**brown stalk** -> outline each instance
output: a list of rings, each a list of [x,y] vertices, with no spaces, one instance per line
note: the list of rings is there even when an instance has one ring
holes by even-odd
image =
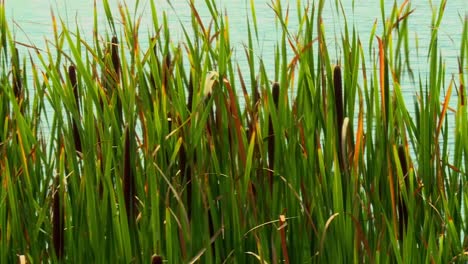
[[[193,104],[193,90],[194,92],[193,83],[193,77],[192,73],[190,73],[190,77],[188,87],[188,97],[187,108],[188,108],[190,112],[192,112]]]
[[[169,85],[170,76],[171,60],[171,55],[169,50],[164,58],[164,60],[162,66],[162,87],[163,95],[167,94],[167,90]]]
[[[400,238],[403,238],[403,235],[407,227],[408,221],[408,211],[407,206],[400,192],[399,197],[398,203],[399,225],[399,230]],[[407,185],[408,187],[408,168],[406,156],[405,151],[404,145],[400,145],[398,148],[398,154],[401,167],[403,176],[404,178],[405,185],[402,186],[402,188],[406,188]]]
[[[164,59],[162,67],[162,95],[163,97],[167,95],[169,99],[171,98],[171,94],[172,93],[168,92],[169,87],[169,83],[171,76],[171,55],[169,51],[168,51]],[[172,117],[171,113],[167,113],[167,118],[169,122],[169,131],[173,130],[172,129]]]
[[[111,41],[112,43],[111,51],[111,55],[114,73],[115,73],[115,82],[116,84],[120,83],[120,79],[121,67],[119,55],[118,46],[119,45],[118,40],[116,36],[114,36]]]
[[[344,115],[343,104],[342,85],[342,81],[341,70],[340,66],[336,65],[334,69],[333,79],[334,81],[334,86],[335,104],[336,118],[336,122],[338,130],[338,135],[341,135],[342,125],[343,127]],[[343,169],[344,167],[344,161],[342,157],[343,156],[341,144],[338,144],[338,155],[340,164],[340,168]]]
[[[131,145],[130,129],[128,124],[125,129],[124,150],[123,178],[123,187],[124,197],[127,214],[128,220],[134,219],[136,214],[136,204],[135,193],[136,195],[135,186],[135,178],[134,173],[131,167]]]
[[[54,249],[58,260],[62,260],[64,253],[64,219],[63,208],[61,199],[60,194],[60,185],[59,178],[56,178],[55,183],[53,190],[53,194],[52,198],[53,202],[52,211],[53,214],[52,219],[52,223],[53,231],[52,229],[53,243]]]
[[[273,100],[275,104],[276,109],[278,109],[279,98],[280,88],[280,87],[278,82],[275,82],[272,87],[272,92]]]
[[[460,91],[461,105],[463,106],[465,104],[464,95],[464,85],[462,84],[460,84]]]
[[[12,59],[12,76],[13,90],[16,98],[19,104],[23,96],[23,91],[22,87],[21,76],[19,60],[18,50],[16,47]]]
[[[121,73],[121,66],[119,54],[119,44],[118,40],[116,36],[114,36],[111,41],[111,52],[112,68],[110,71],[110,76],[109,80],[113,80],[110,83],[113,88],[114,89],[112,93],[116,91],[117,90],[120,83]],[[118,95],[117,98],[115,109],[116,116],[118,120],[119,124],[123,124],[123,115],[122,110],[123,112],[122,101],[121,99]]]
[[[73,92],[75,99],[76,104],[79,114],[80,105],[78,91],[77,83],[76,68],[72,65],[73,66],[69,66],[68,73],[71,85],[72,85]],[[82,152],[82,148],[81,141],[78,129],[78,125],[76,120],[75,119],[72,125],[73,127],[73,135],[74,139],[75,147],[78,152]]]
[[[76,106],[77,104],[77,109],[80,109],[80,103],[79,99],[78,88],[77,79],[76,70],[75,66],[71,65],[68,69],[68,73],[70,81],[70,84],[72,85],[73,93],[75,98]]]
[[[157,255],[153,255],[151,259],[151,263],[154,264],[162,264],[163,262],[163,260],[161,256]]]
[[[268,136],[268,149],[269,171],[269,178],[270,190],[273,191],[273,174],[274,170],[275,148],[275,137],[274,133],[272,119],[270,114],[269,121]],[[272,95],[275,106],[275,107],[278,111],[279,93],[279,83],[275,82],[272,87]]]

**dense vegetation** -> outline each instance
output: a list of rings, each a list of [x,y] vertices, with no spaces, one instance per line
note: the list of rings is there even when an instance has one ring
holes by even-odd
[[[166,16],[158,15],[157,6],[151,1],[154,26],[142,45],[138,18],[124,5],[118,14],[111,14],[108,0],[102,0],[108,23],[103,29],[94,12],[94,38],[87,42],[80,31],[69,28],[53,15],[54,36],[43,51],[14,41],[6,19],[4,1],[0,6],[0,263],[24,262],[119,263],[371,263],[443,263],[468,261],[468,117],[465,81],[468,77],[468,21],[466,16],[458,18],[463,28],[458,61],[459,75],[446,80],[444,59],[438,49],[438,31],[447,1],[442,1],[432,15],[432,33],[427,58],[427,76],[413,72],[416,98],[410,112],[401,92],[401,78],[411,75],[408,27],[412,20],[412,7],[409,1],[398,4],[389,12],[382,5],[381,31],[376,28],[366,37],[370,50],[363,50],[360,36],[347,23],[341,24],[340,58],[331,58],[322,21],[324,0],[297,4],[299,27],[293,30],[288,27],[288,10],[279,0],[270,2],[280,33],[274,58],[258,58],[255,50],[259,28],[253,2],[246,19],[245,56],[249,67],[241,67],[232,57],[228,17],[214,0],[204,0],[211,14],[210,24],[203,23],[193,1],[186,3],[192,14],[192,24],[181,25],[185,37],[179,42],[172,40]],[[265,63],[274,63],[274,74],[266,70]],[[336,1],[337,13],[345,17]],[[455,144],[448,146],[448,138],[454,138]],[[455,122],[454,129],[449,129],[449,122]]]

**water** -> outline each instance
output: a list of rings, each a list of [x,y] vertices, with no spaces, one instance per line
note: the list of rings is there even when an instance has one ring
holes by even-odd
[[[52,36],[51,10],[72,29],[78,21],[79,28],[86,32],[92,32],[93,20],[93,6],[92,1],[55,0],[14,0],[16,1],[6,1],[7,18],[17,24],[13,27],[18,41],[31,42],[41,46],[45,39]],[[441,46],[446,52],[447,59],[456,57],[456,53],[459,49],[460,34],[462,30],[462,24],[461,20],[467,13],[467,0],[448,0],[445,14],[440,31]],[[379,1],[364,0],[344,1],[343,5],[349,24],[355,24],[357,29],[365,41],[376,19],[381,27],[381,18]],[[231,36],[234,44],[246,43],[246,15],[250,15],[250,7],[249,0],[225,1],[217,1],[219,7],[223,7],[228,13],[231,26]],[[274,14],[270,7],[270,0],[256,0],[255,5],[259,27],[261,43],[265,57],[272,54],[270,48],[276,43],[277,31]],[[412,8],[416,9],[411,18],[410,35],[418,34],[422,53],[430,37],[431,7],[428,1],[412,1]],[[186,0],[170,1],[177,13],[175,13],[166,0],[154,0],[160,13],[164,11],[168,12],[169,24],[176,34],[182,35],[179,25],[179,19],[184,23],[190,22],[190,12]],[[335,33],[339,34],[343,19],[336,14],[334,7],[334,1],[330,0],[325,5],[323,16],[327,34]],[[142,29],[150,28],[151,23],[151,17],[148,0],[142,0],[136,14],[142,16]],[[296,1],[282,0],[282,4],[285,8],[289,2],[290,12],[290,28],[294,32],[298,22],[295,16],[297,9]],[[208,22],[209,13],[202,0],[197,0],[196,6],[205,22]],[[98,0],[97,9],[101,26],[105,25],[104,9]],[[118,5],[121,1],[110,0],[114,16],[118,17]],[[385,1],[385,10],[388,15],[394,1]],[[134,11],[135,0],[126,2],[131,12]],[[440,1],[433,1],[434,8],[438,7]],[[302,0],[302,6],[307,2]]]
[[[10,22],[10,28],[18,42],[36,46],[42,49],[46,47],[46,41],[53,38],[53,30],[51,16],[52,12],[71,29],[78,27],[81,32],[85,34],[85,38],[91,41],[93,28],[93,1],[55,0],[16,0],[5,2],[7,17]],[[448,87],[450,81],[453,75],[458,80],[457,54],[459,54],[463,19],[467,14],[467,7],[466,0],[448,0],[445,13],[439,32],[439,43],[440,51],[446,63],[446,73],[444,87]],[[428,1],[412,1],[412,7],[414,11],[410,18],[409,35],[412,41],[411,58],[411,65],[416,75],[420,73],[424,83],[428,73],[427,48],[430,40],[432,8],[437,9],[441,0],[433,2],[433,8]],[[269,75],[273,78],[274,66],[273,62],[275,46],[281,34],[281,30],[275,20],[275,12],[270,8],[271,0],[256,0],[255,6],[259,29],[259,41],[255,43],[256,56],[264,58]],[[374,22],[377,21],[377,35],[381,34],[382,28],[380,1],[370,0],[345,0],[343,4],[344,11],[347,15],[348,24],[354,24],[363,44],[363,48],[367,53],[369,36]],[[234,51],[233,58],[238,61],[241,66],[246,64],[246,60],[243,45],[247,43],[247,16],[251,16],[249,0],[240,0],[228,1],[217,1],[218,6],[225,10],[229,16],[231,40]],[[191,19],[187,1],[180,0],[172,1],[170,6],[166,0],[154,0],[158,9],[158,14],[167,13],[174,44],[184,37],[179,23],[189,25]],[[328,1],[325,5],[323,17],[330,51],[331,61],[339,61],[342,54],[340,41],[344,20],[335,10],[335,1]],[[138,9],[134,9],[135,1],[126,1],[130,12],[142,17],[141,30],[142,41],[155,34],[151,20],[150,5],[148,0],[142,0]],[[419,89],[417,85],[407,79],[402,84],[402,91],[410,112],[416,94]],[[282,0],[283,10],[289,5],[290,12],[289,29],[293,35],[298,30],[297,9],[297,2]],[[108,29],[102,5],[98,0],[97,7],[100,34],[104,34]],[[210,14],[203,1],[199,0],[195,4],[205,25],[209,24]],[[118,5],[122,1],[109,1],[115,18],[119,18]],[[385,1],[385,11],[387,16],[393,5],[393,1]],[[451,100],[451,106],[456,108],[457,100],[457,94],[454,90]],[[20,48],[21,54],[27,55],[27,47]],[[454,137],[449,137],[449,144],[454,145]],[[453,113],[449,112],[447,117],[453,120]],[[301,8],[308,1],[302,0]],[[377,42],[374,38],[373,47],[375,48]],[[418,41],[418,50],[415,46]],[[400,5],[404,1],[398,1]]]
[[[78,24],[79,29],[84,33],[89,32],[89,38],[93,29],[93,1],[53,0],[16,0],[5,2],[8,19],[16,24],[10,23],[18,41],[44,47],[44,40],[53,37],[52,30],[51,11],[67,25],[71,30]],[[467,0],[449,0],[441,27],[439,40],[443,55],[447,60],[447,70],[449,74],[456,73],[456,57],[459,51],[462,28],[462,19],[467,13]],[[363,0],[350,0],[343,3],[349,24],[355,24],[365,46],[368,38],[374,22],[378,21],[378,34],[382,25],[379,1]],[[414,41],[417,37],[420,45],[419,54],[422,60],[413,60],[415,70],[425,71],[425,53],[430,38],[431,8],[429,1],[412,1],[412,6],[415,10],[410,19],[410,35]],[[275,15],[270,6],[270,0],[256,0],[255,5],[259,27],[258,55],[265,58],[272,57],[275,44],[279,34],[278,26],[275,22]],[[249,0],[237,0],[229,1],[217,1],[218,5],[228,12],[229,18],[232,43],[241,51],[237,58],[243,59],[242,44],[247,42],[246,33],[246,16],[250,14],[250,5]],[[190,23],[190,11],[186,0],[170,1],[177,13],[172,9],[166,0],[154,0],[160,14],[165,11],[168,15],[171,32],[175,37],[182,37],[182,31],[179,25],[180,21],[185,24]],[[334,11],[335,1],[330,0],[326,3],[323,16],[327,34],[331,37],[329,47],[336,46],[336,57],[340,57],[339,48],[339,39],[343,22],[343,18]],[[134,9],[135,0],[126,2],[131,12],[135,11],[138,16],[142,16],[142,33],[155,32],[151,27],[152,23],[148,0],[140,0],[140,8]],[[289,28],[293,34],[297,29],[297,6],[296,1],[282,0],[283,9],[289,4],[290,12],[290,21]],[[203,3],[205,1],[197,0],[196,5],[205,24],[209,23],[209,11]],[[97,9],[99,16],[99,24],[102,30],[106,25],[103,6],[97,1]],[[119,18],[118,5],[122,1],[110,0],[114,16]],[[385,1],[385,12],[389,14],[394,1]],[[433,1],[434,8],[438,7],[440,1]],[[412,51],[416,59],[417,51]],[[306,1],[302,0],[303,7]]]

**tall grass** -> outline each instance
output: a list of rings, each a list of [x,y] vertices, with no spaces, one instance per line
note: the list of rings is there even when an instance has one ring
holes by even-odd
[[[163,263],[458,263],[468,260],[468,114],[466,108],[466,85],[468,58],[468,18],[464,16],[458,63],[459,75],[446,81],[444,61],[438,46],[438,31],[447,1],[443,1],[433,15],[430,47],[427,52],[428,78],[412,71],[408,29],[413,10],[409,1],[394,5],[388,16],[382,0],[381,33],[374,28],[369,38],[369,51],[365,51],[356,29],[344,22],[341,38],[342,55],[334,65],[322,19],[324,1],[297,3],[299,27],[297,32],[288,27],[289,11],[279,0],[269,4],[281,31],[274,58],[257,58],[255,48],[260,40],[254,2],[246,18],[247,26],[245,52],[248,67],[243,68],[233,59],[228,14],[213,0],[204,1],[211,15],[210,24],[204,23],[194,2],[186,3],[191,10],[191,25],[180,24],[184,36],[180,43],[174,42],[165,13],[160,17],[154,1],[150,5],[154,25],[144,42],[139,31],[140,21],[122,4],[119,14],[112,14],[107,0],[103,4],[108,25],[105,29],[99,28],[96,10],[94,14],[95,33],[91,42],[53,16],[54,38],[43,51],[33,49],[30,56],[21,58],[18,51],[28,48],[15,42],[6,19],[4,3],[0,3],[0,206],[0,263],[26,261],[30,262]],[[400,84],[405,73],[414,77],[417,88],[412,117],[403,97]],[[275,65],[274,78],[266,69],[266,63]],[[455,108],[448,107],[455,91],[457,103]],[[337,11],[345,17],[340,1],[336,1]],[[453,137],[456,145],[449,147],[446,142]],[[449,122],[455,122],[455,130],[449,130]],[[454,120],[447,118],[450,111],[454,113]]]

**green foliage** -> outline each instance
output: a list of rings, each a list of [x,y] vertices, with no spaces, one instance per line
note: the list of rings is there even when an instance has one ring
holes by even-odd
[[[468,57],[468,19],[464,17],[459,59],[459,77],[446,82],[444,62],[438,47],[438,32],[446,1],[433,14],[430,46],[427,55],[429,78],[420,75],[414,117],[409,114],[400,87],[404,73],[415,78],[410,63],[408,27],[413,10],[409,1],[394,6],[388,17],[381,2],[383,30],[379,33],[375,24],[369,39],[369,52],[364,51],[358,31],[344,23],[340,42],[342,53],[338,65],[333,64],[322,19],[324,1],[302,3],[297,0],[299,28],[295,33],[288,24],[289,12],[279,1],[271,1],[272,15],[276,16],[280,33],[274,56],[274,78],[267,72],[265,63],[273,58],[258,58],[255,48],[260,41],[254,0],[246,17],[247,28],[245,54],[248,68],[243,69],[233,60],[228,17],[213,0],[204,0],[212,20],[204,25],[193,0],[187,3],[192,15],[191,25],[181,24],[184,36],[180,44],[172,42],[166,14],[159,18],[154,2],[150,5],[153,23],[146,50],[140,43],[139,20],[122,5],[118,16],[112,13],[107,0],[103,2],[109,32],[99,29],[95,10],[93,41],[85,42],[80,31],[74,31],[53,17],[54,40],[27,60],[19,57],[17,44],[9,32],[2,1],[0,8],[0,263],[13,263],[25,257],[29,262],[116,263],[279,263],[460,263],[468,260],[468,119],[466,88]],[[448,107],[454,88],[458,95],[456,108]],[[337,13],[345,17],[340,1],[335,1]],[[455,145],[449,150],[448,137],[455,137]],[[449,130],[450,122],[455,122],[455,130]]]

